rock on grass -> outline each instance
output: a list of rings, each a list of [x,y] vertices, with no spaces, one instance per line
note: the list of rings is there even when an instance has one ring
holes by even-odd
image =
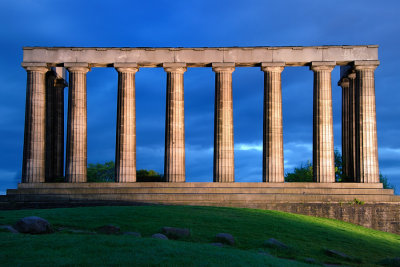
[[[190,236],[191,234],[189,229],[185,228],[167,227],[163,227],[161,230],[161,232],[167,236],[168,238],[175,239],[185,238]]]
[[[233,236],[231,234],[227,233],[218,233],[215,237],[216,240],[222,243],[226,244],[231,245],[231,246],[235,244],[235,240]]]
[[[52,233],[53,229],[50,223],[46,220],[42,218],[35,216],[31,216],[29,217],[25,217],[19,220],[13,227],[16,230],[21,233],[37,234],[41,234]]]

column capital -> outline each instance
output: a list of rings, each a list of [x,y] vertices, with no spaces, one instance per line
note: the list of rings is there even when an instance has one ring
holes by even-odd
[[[183,74],[187,69],[186,67],[186,63],[179,63],[171,62],[167,62],[162,64],[163,67],[166,72],[170,72],[179,73]]]
[[[82,73],[86,73],[91,70],[88,63],[80,62],[66,62],[65,64],[64,62],[64,66],[69,72]]]
[[[55,87],[64,89],[64,88],[68,86],[67,82],[62,78],[57,78],[56,80],[55,78],[54,85]]]
[[[26,69],[26,71],[34,71],[42,73],[47,73],[45,72],[49,71],[49,66],[48,68],[47,63],[39,62],[23,62],[21,65],[22,67]]]
[[[363,60],[361,61],[354,61],[353,63],[355,71],[356,70],[374,70],[379,66],[380,62],[379,60]]]
[[[336,65],[336,62],[334,61],[313,61],[312,63],[311,61],[310,69],[315,72],[322,71],[327,71],[331,72]]]
[[[117,72],[130,73],[135,73],[139,71],[139,68],[137,63],[123,62],[125,63],[114,63],[113,65]]]
[[[348,79],[353,80],[356,78],[356,73],[354,72],[352,72],[348,74],[347,77]]]
[[[344,87],[348,88],[350,84],[349,78],[345,77],[344,77],[338,82],[338,86],[341,86],[343,89]]]
[[[285,62],[262,62],[261,65],[261,70],[264,72],[282,72],[285,66]]]
[[[232,73],[235,69],[235,63],[230,63],[230,62],[228,63],[212,63],[212,70],[215,72],[225,72]]]

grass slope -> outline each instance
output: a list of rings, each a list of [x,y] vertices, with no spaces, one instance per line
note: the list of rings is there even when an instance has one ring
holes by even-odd
[[[95,235],[61,232],[53,234],[36,236],[15,234],[0,232],[0,265],[24,265],[28,263],[35,265],[84,265],[91,264],[102,265],[119,264],[209,266],[219,265],[240,266],[247,265],[254,266],[259,265],[286,266],[301,265],[304,258],[313,258],[320,263],[331,263],[352,265],[373,266],[383,258],[400,256],[400,236],[370,229],[339,221],[274,211],[234,208],[175,206],[134,206],[132,207],[100,207],[36,210],[0,211],[0,224],[13,224],[20,218],[33,215],[42,217],[48,220],[56,227],[66,227],[74,229],[94,230],[98,227],[107,224],[114,224],[120,226],[122,231],[139,231],[144,238],[121,235]],[[192,237],[180,241],[148,239],[163,226],[183,227],[192,229]],[[215,234],[221,232],[231,233],[236,239],[237,243],[233,248],[219,248],[206,244],[213,242]],[[263,247],[263,241],[272,237],[279,240],[292,247],[289,251],[284,251]],[[351,261],[342,260],[328,256],[324,253],[324,248],[334,249],[345,253],[355,259]],[[259,254],[260,249],[267,251],[274,256],[267,256]],[[297,261],[291,261],[280,258],[289,258]]]

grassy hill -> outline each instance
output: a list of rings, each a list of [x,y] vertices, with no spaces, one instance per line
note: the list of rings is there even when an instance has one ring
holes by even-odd
[[[230,266],[302,266],[307,258],[313,258],[318,263],[343,264],[357,266],[374,266],[384,259],[400,256],[400,236],[365,228],[340,221],[318,218],[275,211],[235,208],[200,207],[184,206],[132,206],[130,207],[101,207],[31,210],[0,211],[0,224],[13,224],[22,217],[35,215],[45,218],[57,228],[64,228],[54,234],[42,235],[28,235],[0,232],[0,261],[2,266],[28,265],[104,265],[117,264],[203,266],[225,265]],[[151,235],[160,231],[163,226],[190,228],[192,233],[191,237],[179,241],[151,239]],[[70,231],[69,229],[92,231],[106,224],[118,225],[122,231],[136,231],[141,233],[143,237],[139,238],[127,235],[109,235]],[[230,233],[236,238],[236,244],[232,247],[215,247],[210,245],[214,240],[215,235],[221,232]],[[263,242],[270,238],[274,238],[288,245],[291,249],[278,249],[263,246]],[[324,249],[335,249],[353,258],[343,259],[327,255]],[[263,250],[271,255],[260,254]]]

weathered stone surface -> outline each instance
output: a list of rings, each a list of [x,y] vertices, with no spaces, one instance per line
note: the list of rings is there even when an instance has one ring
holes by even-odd
[[[261,69],[264,73],[264,110],[263,119],[264,123],[263,132],[263,182],[284,182],[284,168],[283,145],[282,105],[281,74],[284,68],[284,63],[262,63]]]
[[[137,232],[125,232],[122,234],[127,235],[128,235],[136,237],[141,237],[141,233]]]
[[[102,67],[118,62],[136,62],[139,66],[154,67],[166,62],[175,62],[186,63],[196,67],[204,67],[214,62],[230,62],[234,63],[238,66],[256,66],[261,62],[286,62],[287,65],[296,66],[303,66],[313,61],[337,61],[343,64],[347,64],[357,60],[378,60],[378,45],[363,45],[361,46],[323,46],[301,47],[297,46],[287,47],[215,47],[193,48],[178,48],[174,47],[156,48],[107,48],[67,47],[63,48],[45,47],[24,47],[24,53],[23,58],[24,62],[47,62],[51,63],[68,62],[89,62],[93,67],[97,66]]]
[[[269,239],[264,242],[264,246],[265,246],[281,249],[289,249],[289,246],[288,246],[282,242],[273,238],[271,238]]]
[[[163,234],[159,233],[155,233],[157,234],[153,234],[152,237],[153,238],[159,239],[168,240],[168,237]]]
[[[16,229],[9,225],[1,225],[0,228],[1,229],[5,231],[6,231],[13,233],[19,233]]]
[[[68,106],[67,135],[66,157],[65,176],[66,182],[77,183],[87,182],[87,108],[86,73],[90,70],[87,63],[68,63],[67,67],[69,72],[69,83]]]
[[[331,82],[331,72],[335,66],[335,62],[312,62],[311,68],[314,73],[314,86],[313,109],[313,174],[315,182],[324,183],[331,183],[335,182],[334,150],[333,135],[332,95]]]
[[[42,218],[35,216],[29,216],[31,217],[26,217],[19,220],[13,227],[15,229],[19,232],[21,233],[38,234],[42,234],[49,233],[53,232],[53,231],[52,227],[48,221]]]
[[[117,115],[117,124],[115,160],[115,182],[136,182],[136,109],[135,86],[135,74],[138,70],[136,65],[133,64],[129,67],[116,67],[118,74],[118,92]]]
[[[215,237],[216,240],[222,243],[226,244],[231,245],[231,246],[235,244],[235,240],[233,236],[231,234],[227,233],[218,233]]]
[[[39,65],[35,64],[35,66],[24,66],[27,71],[26,103],[25,112],[25,119],[24,142],[23,153],[22,176],[22,183],[32,183],[45,182],[45,154],[46,132],[46,96],[45,75],[48,69],[44,64]]]
[[[101,226],[96,229],[97,231],[98,232],[104,234],[119,234],[120,232],[120,227],[117,227],[119,226],[108,224],[110,225],[107,225]]]
[[[330,256],[341,259],[352,260],[353,258],[342,252],[336,250],[330,249],[325,249],[325,255],[326,253],[329,257]]]
[[[169,238],[174,239],[185,238],[191,236],[190,229],[185,228],[167,227],[163,227],[161,231],[164,234]]]
[[[185,142],[184,97],[184,73],[186,70],[186,64],[178,63],[163,63],[164,69],[167,73],[167,92],[165,132],[165,151],[164,170],[165,182],[185,182]]]
[[[216,63],[212,65],[215,73],[215,95],[214,138],[214,153],[213,182],[234,182],[234,145],[233,122],[233,109],[232,86],[232,74],[235,69],[235,65],[231,63]]]

